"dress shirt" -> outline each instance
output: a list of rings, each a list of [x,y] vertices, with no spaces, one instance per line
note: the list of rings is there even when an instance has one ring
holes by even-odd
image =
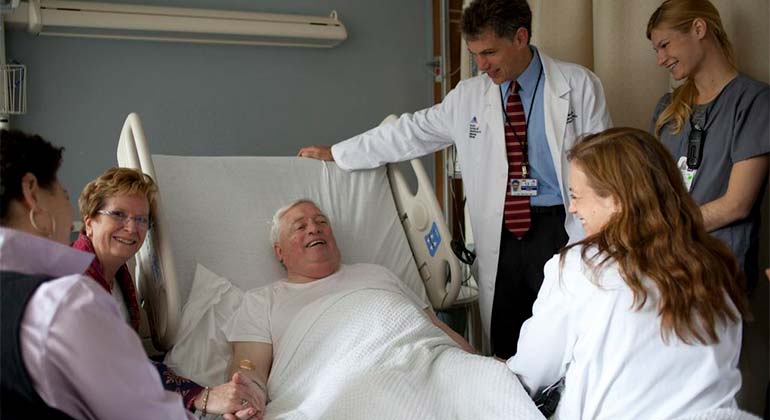
[[[530,198],[531,206],[546,206],[563,205],[564,201],[561,196],[559,184],[545,132],[544,104],[543,100],[544,94],[545,75],[541,75],[542,71],[542,65],[537,48],[530,46],[533,56],[528,66],[517,80],[520,87],[519,93],[527,120],[527,150],[529,162],[530,177],[538,180],[538,195]],[[512,81],[504,81],[500,86],[502,100],[504,105],[510,92],[509,88]],[[530,112],[531,107],[535,108]]]
[[[22,357],[35,389],[46,404],[78,419],[193,419],[192,415],[185,410],[178,395],[164,390],[156,369],[149,363],[138,336],[122,319],[113,298],[95,281],[82,275],[92,261],[92,255],[49,240],[12,229],[0,228],[0,270],[51,276],[56,279],[42,284],[31,297],[25,311],[20,333]]]

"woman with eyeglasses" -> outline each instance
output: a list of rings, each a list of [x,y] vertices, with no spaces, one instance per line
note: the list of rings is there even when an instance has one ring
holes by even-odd
[[[73,247],[96,255],[86,273],[100,284],[117,302],[124,318],[138,333],[141,312],[138,305],[135,286],[126,264],[141,248],[152,222],[150,210],[157,190],[155,183],[150,177],[136,170],[125,168],[111,168],[85,186],[78,200],[83,226]],[[163,363],[154,362],[166,389],[180,394],[183,398],[185,407],[191,410],[215,414],[243,412],[250,407],[256,407],[258,398],[247,384],[246,379],[237,374],[228,382],[209,389],[190,380],[177,375]]]
[[[762,195],[766,189],[770,148],[770,86],[738,71],[732,47],[723,27],[718,10],[707,0],[666,0],[649,18],[646,34],[656,52],[658,65],[669,70],[673,79],[684,83],[661,98],[654,112],[651,131],[662,141],[674,158],[691,196],[700,207],[707,231],[727,244],[736,256],[746,275],[750,292],[758,279],[758,258],[760,211]]]
[[[2,389],[0,415],[4,419],[147,419],[151,418],[180,419],[193,418],[184,408],[178,395],[164,390],[156,371],[148,361],[137,336],[120,317],[112,299],[97,283],[83,275],[94,256],[68,247],[73,213],[68,194],[57,176],[62,160],[62,149],[37,136],[14,130],[0,130],[0,274],[2,333],[0,340],[0,384]]]

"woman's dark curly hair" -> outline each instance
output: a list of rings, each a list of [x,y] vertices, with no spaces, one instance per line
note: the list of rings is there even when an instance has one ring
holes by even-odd
[[[61,165],[63,148],[55,146],[38,135],[30,135],[18,130],[8,130],[2,129],[0,133],[0,224],[6,225],[7,211],[12,200],[19,200],[23,199],[22,180],[25,174],[30,173],[36,177],[39,185],[49,190],[57,179],[57,174]]]

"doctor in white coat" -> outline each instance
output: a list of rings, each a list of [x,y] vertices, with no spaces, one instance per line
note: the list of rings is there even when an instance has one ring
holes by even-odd
[[[412,114],[404,114],[394,123],[378,127],[333,146],[314,146],[301,148],[299,156],[335,161],[344,170],[366,169],[419,157],[455,145],[462,169],[477,257],[473,272],[479,284],[480,305],[485,344],[491,339],[494,352],[498,357],[507,358],[514,354],[521,324],[531,315],[531,308],[542,280],[542,266],[565,244],[568,235],[571,241],[582,239],[584,235],[580,222],[564,211],[569,205],[566,153],[581,134],[602,131],[611,125],[602,86],[596,75],[581,66],[553,59],[530,45],[531,12],[526,0],[475,0],[463,13],[463,35],[483,74],[460,82],[441,103]],[[525,144],[527,148],[533,178],[539,178],[541,197],[532,198],[532,228],[520,239],[505,231],[503,212],[511,181],[506,142],[506,112],[502,102],[512,81],[521,82],[521,102],[527,115]],[[518,273],[531,273],[531,279],[512,280]],[[555,215],[541,215],[540,209],[555,210]],[[507,266],[506,272],[499,272],[498,263]],[[506,285],[507,295],[500,293],[501,283]],[[540,208],[535,198],[546,200]],[[549,180],[553,191],[546,193]],[[525,75],[530,79],[527,93]],[[556,217],[539,221],[539,217]]]

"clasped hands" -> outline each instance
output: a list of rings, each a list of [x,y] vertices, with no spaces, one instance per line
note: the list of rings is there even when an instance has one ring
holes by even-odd
[[[248,419],[257,420],[261,420],[264,416],[267,397],[263,391],[251,383],[251,381],[240,372],[235,372],[232,376],[230,381],[221,385],[210,389],[206,406],[206,412],[214,414],[222,414],[225,420],[244,420]],[[197,410],[203,410],[203,400],[201,394],[194,400],[194,405]]]

